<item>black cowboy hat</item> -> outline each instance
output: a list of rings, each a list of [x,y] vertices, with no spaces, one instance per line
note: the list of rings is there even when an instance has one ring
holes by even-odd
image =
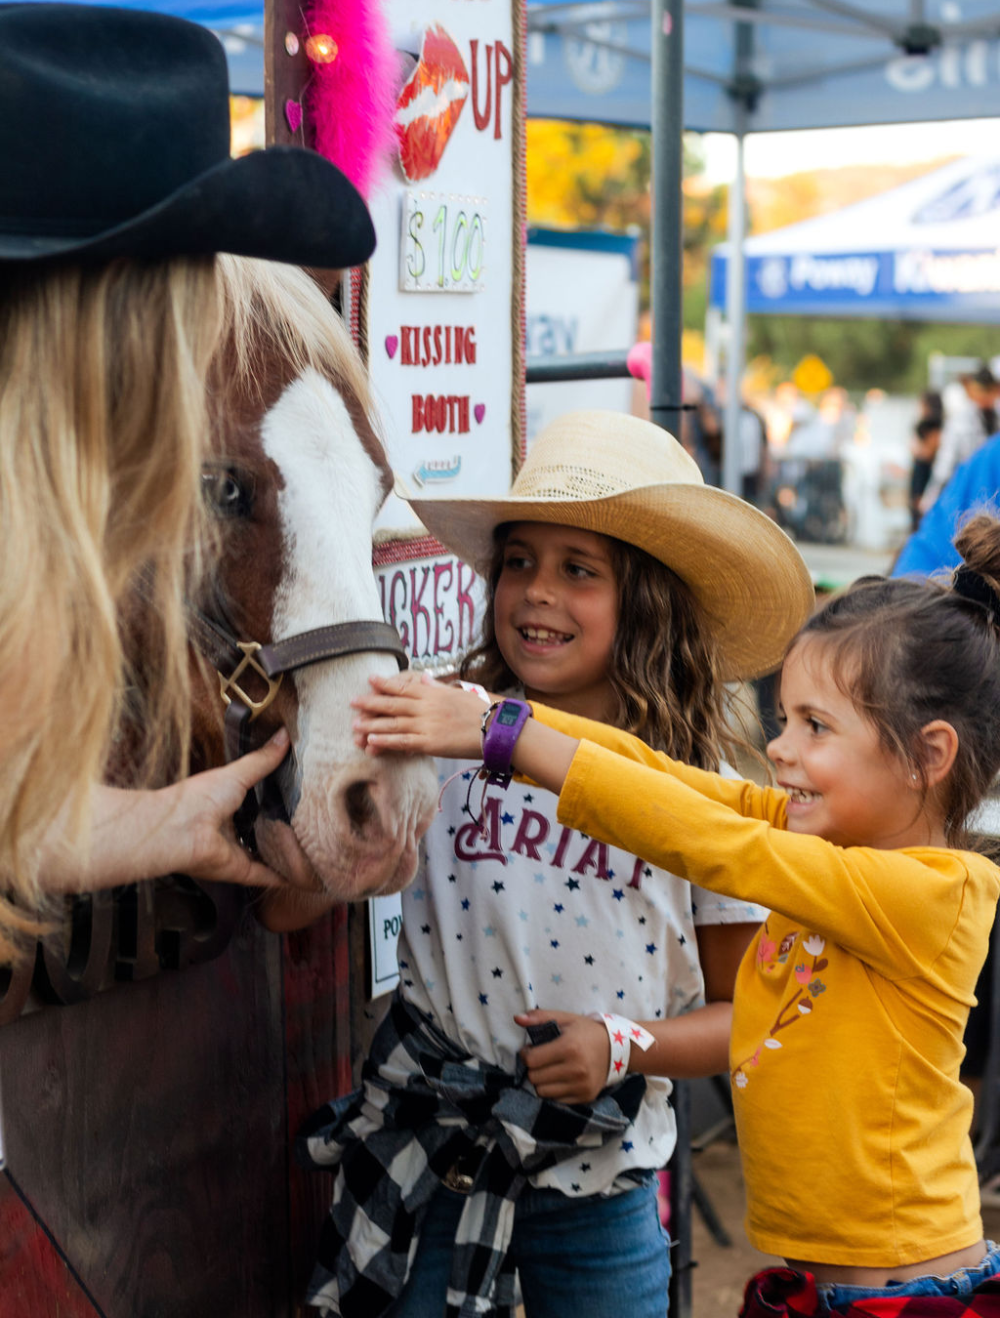
[[[106,260],[120,256],[148,258],[223,252],[328,268],[346,268],[365,262],[375,247],[374,231],[365,203],[348,179],[326,158],[303,148],[274,147],[231,160],[228,76],[223,46],[207,29],[181,19],[141,11],[58,3],[0,5],[0,261],[28,261],[62,256],[76,260]]]

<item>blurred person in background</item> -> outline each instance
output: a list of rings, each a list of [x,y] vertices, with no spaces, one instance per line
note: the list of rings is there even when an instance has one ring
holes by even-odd
[[[921,508],[924,513],[932,506],[954,471],[977,451],[998,428],[997,404],[1000,399],[1000,385],[989,366],[984,363],[974,372],[961,375],[958,382],[946,387],[944,394],[944,418],[939,446],[933,461],[931,476],[921,501]]]
[[[722,419],[720,406],[711,387],[692,372],[685,369],[683,376],[683,401],[687,405],[681,415],[679,438],[683,446],[696,461],[706,484],[718,487],[722,485]]]
[[[934,461],[940,445],[944,416],[943,400],[938,392],[929,390],[920,395],[920,414],[915,425],[911,445],[912,462],[910,480],[910,494],[911,530],[917,530],[921,517],[921,500],[930,480]]]

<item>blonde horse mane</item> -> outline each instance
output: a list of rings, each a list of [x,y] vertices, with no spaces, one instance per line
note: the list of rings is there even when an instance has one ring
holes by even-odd
[[[223,342],[234,355],[225,365],[236,368],[224,383],[252,397],[258,386],[255,367],[262,354],[277,355],[288,362],[293,376],[311,367],[356,395],[371,426],[379,433],[369,381],[363,362],[344,323],[314,279],[300,268],[265,261],[222,255],[217,260],[223,298]]]

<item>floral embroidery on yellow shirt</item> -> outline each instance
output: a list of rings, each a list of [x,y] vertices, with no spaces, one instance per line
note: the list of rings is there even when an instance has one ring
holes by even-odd
[[[734,1066],[731,1073],[732,1082],[740,1089],[746,1088],[750,1079],[748,1069],[759,1067],[764,1049],[780,1050],[784,1044],[776,1037],[780,1031],[811,1015],[815,1008],[816,1001],[827,988],[818,975],[829,965],[823,954],[826,941],[818,934],[810,933],[801,938],[802,959],[797,961],[792,972],[794,982],[798,987],[783,1003],[766,1036],[752,1053]],[[764,974],[773,974],[787,962],[800,937],[798,931],[786,934],[778,946],[769,935],[766,921],[760,934],[756,951],[758,969]]]

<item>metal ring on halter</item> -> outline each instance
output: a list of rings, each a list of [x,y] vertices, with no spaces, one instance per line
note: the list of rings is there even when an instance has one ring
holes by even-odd
[[[228,707],[234,695],[250,712],[249,716],[252,721],[272,703],[281,685],[285,673],[279,673],[276,679],[270,676],[254,657],[263,647],[258,642],[236,641],[236,647],[245,655],[228,678],[218,671],[221,698]],[[237,680],[248,668],[262,678],[269,688],[261,700],[255,700],[239,685]]]

